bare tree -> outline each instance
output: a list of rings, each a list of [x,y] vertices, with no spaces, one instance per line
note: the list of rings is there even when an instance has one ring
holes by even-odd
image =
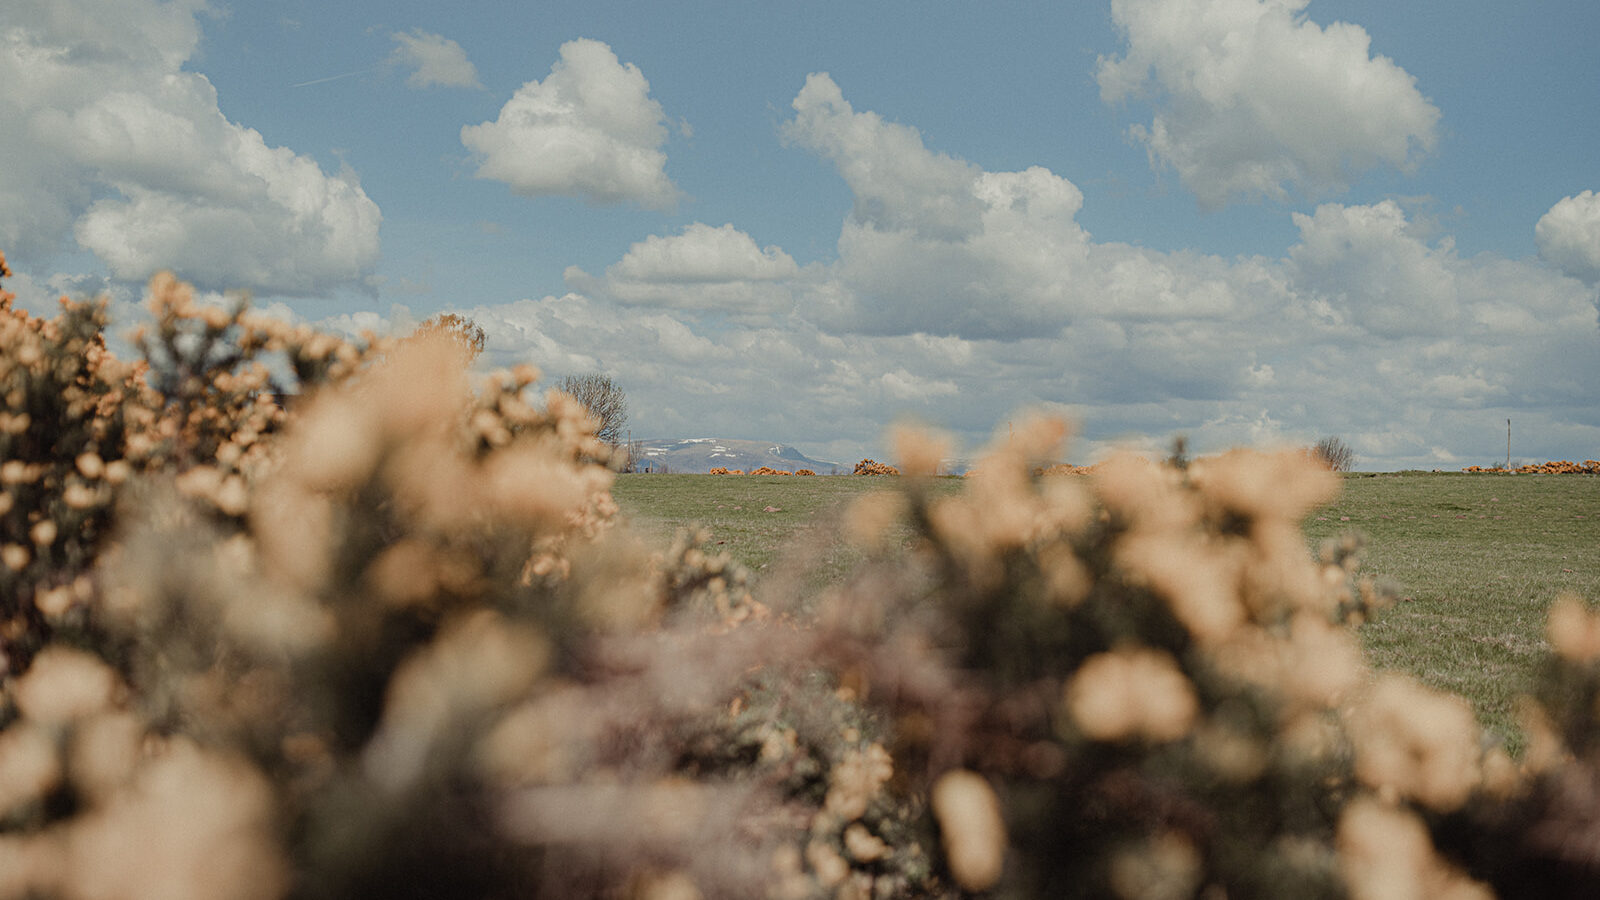
[[[610,377],[598,373],[578,376],[567,375],[556,388],[574,398],[598,421],[597,439],[613,447],[622,443],[627,423],[627,405],[625,393]]]
[[[669,472],[668,464],[663,460],[648,457],[645,441],[629,440],[626,449],[626,456],[620,469],[621,473],[637,473],[644,472],[660,474],[664,474]]]
[[[1321,439],[1312,447],[1310,452],[1313,458],[1322,463],[1335,472],[1349,472],[1357,459],[1352,448],[1337,437],[1329,436]]]

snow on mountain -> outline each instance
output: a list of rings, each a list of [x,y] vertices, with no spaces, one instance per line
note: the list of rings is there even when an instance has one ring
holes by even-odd
[[[714,438],[691,438],[687,439],[654,439],[639,441],[641,451],[637,468],[641,471],[650,469],[675,473],[705,473],[716,467],[748,471],[765,466],[782,471],[810,469],[820,475],[836,473],[848,474],[852,467],[834,462],[811,459],[794,447],[765,441],[733,440]]]

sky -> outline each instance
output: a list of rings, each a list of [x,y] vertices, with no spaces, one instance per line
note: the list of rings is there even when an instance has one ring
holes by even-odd
[[[1097,2],[513,3],[83,0],[6,0],[0,12],[0,238],[22,306],[48,312],[56,296],[110,295],[119,322],[134,322],[148,276],[168,268],[206,292],[247,291],[259,309],[333,330],[402,332],[438,312],[466,314],[486,330],[485,368],[531,361],[549,376],[605,373],[626,391],[635,439],[713,437],[784,442],[824,461],[886,458],[888,426],[909,420],[944,429],[970,452],[1032,409],[1065,415],[1077,424],[1070,460],[1087,463],[1121,446],[1157,453],[1183,434],[1194,452],[1343,439],[1366,470],[1453,468],[1504,461],[1509,418],[1514,462],[1600,457],[1600,6],[1590,1],[1104,0]]]

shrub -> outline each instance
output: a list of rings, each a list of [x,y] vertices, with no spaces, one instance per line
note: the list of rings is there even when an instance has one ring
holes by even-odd
[[[852,474],[857,475],[875,476],[884,475],[899,475],[900,471],[894,466],[869,459],[863,459],[857,463]]]
[[[1035,474],[1040,475],[1087,475],[1095,473],[1095,466],[1080,466],[1068,464],[1054,464],[1037,468]]]
[[[1498,464],[1488,468],[1477,466],[1466,467],[1462,471],[1468,473],[1485,473],[1483,472],[1522,474],[1600,474],[1600,460],[1586,460],[1581,464],[1565,460],[1533,464],[1519,465],[1507,470]]]
[[[476,360],[482,353],[486,344],[486,335],[482,327],[470,318],[453,313],[445,313],[429,318],[415,332],[419,336],[442,335],[458,341],[471,360]]]
[[[196,305],[178,282],[159,279],[149,375],[104,354],[92,304],[43,322],[2,309],[0,357],[8,659],[0,699],[0,897],[693,896],[857,897],[1058,896],[1592,896],[1600,866],[1584,848],[1600,809],[1600,615],[1572,596],[1551,608],[1547,671],[1528,706],[1531,750],[1520,768],[1480,735],[1466,703],[1398,675],[1369,673],[1349,626],[1372,616],[1388,592],[1360,573],[1353,539],[1309,553],[1297,523],[1338,489],[1337,479],[1305,455],[1235,451],[1174,467],[1115,457],[1084,478],[1039,477],[1045,461],[1060,458],[1061,423],[1031,422],[994,447],[954,496],[907,478],[860,501],[848,524],[871,552],[857,573],[822,596],[752,595],[747,573],[694,532],[655,554],[618,528],[590,417],[576,402],[531,403],[535,372],[524,367],[469,386],[459,345],[428,338],[363,346]],[[305,398],[289,414],[263,401],[255,352],[286,352]],[[933,441],[910,458],[938,459]]]
[[[981,461],[962,494],[939,498],[910,486],[899,506],[921,540],[912,558],[888,560],[822,615],[836,630],[820,646],[831,669],[860,672],[874,708],[891,723],[890,755],[915,796],[933,796],[957,783],[975,811],[993,803],[1003,810],[1004,831],[955,821],[989,814],[935,810],[951,875],[962,888],[1033,896],[1135,896],[1137,883],[1172,884],[1172,896],[1343,896],[1338,838],[1345,803],[1389,785],[1390,773],[1364,778],[1350,763],[1367,746],[1342,732],[1338,711],[1364,682],[1359,644],[1340,623],[1370,616],[1382,592],[1354,578],[1355,548],[1335,545],[1320,563],[1307,556],[1297,522],[1336,490],[1334,481],[1299,457],[1237,453],[1190,462],[1185,471],[1126,458],[1102,464],[1092,480],[1035,478],[1037,460],[1057,458],[1058,428],[1026,426]],[[1004,867],[956,859],[991,859],[1004,853]],[[1454,733],[1428,743],[1456,748]],[[1468,733],[1464,751],[1476,757],[1475,735]],[[1470,786],[1440,802],[1461,802]]]
[[[118,491],[134,472],[159,464],[160,398],[143,382],[141,368],[122,364],[107,352],[102,334],[106,321],[104,304],[65,302],[55,319],[40,319],[12,307],[14,295],[0,290],[0,620],[0,675],[22,671],[51,633],[50,622],[89,600],[93,592],[91,568],[111,535]],[[0,278],[10,274],[0,254]]]

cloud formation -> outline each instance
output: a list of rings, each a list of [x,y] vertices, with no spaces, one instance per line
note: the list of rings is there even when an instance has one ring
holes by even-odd
[[[0,96],[0,159],[0,246],[41,259],[67,246],[68,236],[101,259],[118,279],[138,282],[161,268],[172,268],[204,288],[248,288],[264,294],[309,295],[362,284],[378,259],[380,211],[350,171],[328,174],[312,159],[281,147],[269,147],[257,131],[228,121],[219,110],[215,89],[203,75],[182,69],[198,44],[197,3],[157,3],[141,0],[17,0],[0,7]]]
[[[622,64],[607,44],[591,39],[577,39],[561,45],[559,58],[543,81],[528,81],[506,102],[495,121],[462,127],[461,141],[478,156],[477,177],[505,182],[516,194],[532,197],[555,195],[573,196],[598,205],[630,203],[649,209],[671,209],[682,194],[664,172],[666,156],[660,149],[669,134],[662,106],[649,95],[649,82],[634,64]]]
[[[423,89],[433,86],[465,88],[482,88],[476,69],[457,42],[420,29],[413,29],[411,33],[394,32],[391,36],[397,45],[389,58],[391,63],[412,70],[405,81],[407,85],[415,89]]]
[[[880,334],[923,332],[978,337],[1002,337],[1059,327],[1081,308],[1087,298],[1073,290],[1073,277],[1086,252],[1087,236],[1074,220],[1083,196],[1073,184],[1038,166],[1022,172],[987,173],[968,162],[928,150],[915,127],[885,121],[874,112],[856,112],[828,74],[812,74],[792,103],[796,116],[782,127],[786,139],[832,162],[853,193],[855,202],[839,236],[834,290],[818,293],[805,312],[833,329]]]
[[[1303,17],[1308,0],[1112,0],[1112,18],[1128,42],[1124,56],[1100,58],[1097,79],[1106,103],[1148,98],[1156,109],[1149,125],[1134,125],[1129,133],[1147,146],[1152,163],[1171,167],[1204,208],[1215,209],[1234,199],[1287,199],[1291,188],[1312,196],[1341,192],[1365,171],[1383,164],[1407,170],[1435,146],[1439,111],[1417,90],[1415,79],[1388,57],[1370,54],[1370,36],[1362,27],[1340,21],[1324,28]]]
[[[777,313],[788,306],[792,282],[801,272],[792,257],[775,246],[759,247],[752,237],[729,224],[715,228],[696,222],[674,237],[651,236],[633,245],[620,261],[608,267],[600,280],[573,266],[566,271],[566,281],[572,289],[606,297],[627,305],[645,305],[684,310],[718,310],[739,316]]]
[[[885,121],[874,112],[857,113],[827,73],[812,73],[791,105],[797,115],[783,126],[784,137],[834,163],[856,198],[851,219],[862,225],[889,230],[909,230],[920,236],[940,240],[959,240],[978,230],[982,207],[972,190],[980,171],[970,163],[927,150],[917,129]]]
[[[855,197],[840,227],[837,259],[799,267],[778,247],[762,247],[733,225],[700,225],[638,242],[598,280],[569,269],[568,296],[470,311],[490,333],[490,353],[510,362],[522,348],[550,372],[609,370],[649,414],[634,425],[667,436],[717,435],[782,440],[839,460],[879,454],[882,427],[907,413],[935,421],[974,445],[1015,409],[1041,406],[1069,413],[1090,428],[1073,457],[1084,460],[1132,434],[1153,454],[1174,434],[1187,434],[1200,452],[1240,443],[1308,442],[1327,434],[1341,435],[1372,466],[1444,467],[1491,462],[1507,416],[1549,448],[1591,445],[1600,438],[1600,414],[1590,396],[1600,373],[1600,341],[1591,289],[1545,264],[1485,254],[1463,259],[1448,237],[1430,237],[1397,202],[1323,205],[1292,217],[1300,237],[1280,255],[1231,258],[1094,241],[1074,220],[1084,200],[1074,184],[1042,168],[996,173],[928,149],[917,130],[852,108],[831,78],[816,74],[799,94],[784,137],[835,165]]]
[[[1443,336],[1461,330],[1463,310],[1459,303],[1460,289],[1451,266],[1448,241],[1441,253],[1430,248],[1416,236],[1401,207],[1390,199],[1374,205],[1358,206],[1324,204],[1311,215],[1293,213],[1293,220],[1300,230],[1300,242],[1290,250],[1289,260],[1294,285],[1304,296],[1326,306],[1336,321],[1354,326],[1366,334],[1388,337],[1415,335]]]
[[[1541,257],[1568,274],[1592,284],[1600,282],[1600,194],[1585,189],[1582,193],[1559,200],[1536,224],[1535,233]]]

